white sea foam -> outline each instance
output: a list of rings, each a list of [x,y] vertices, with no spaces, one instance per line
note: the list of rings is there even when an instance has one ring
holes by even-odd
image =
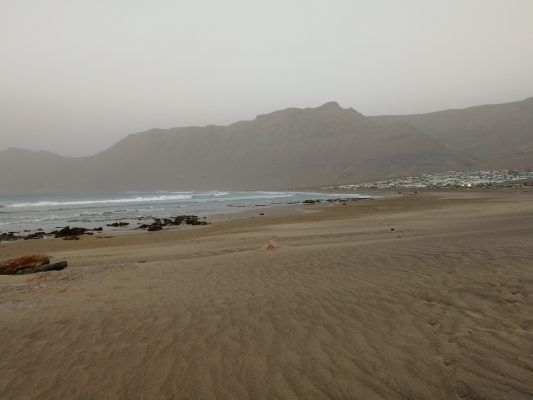
[[[106,199],[83,200],[69,201],[46,201],[34,202],[16,203],[9,206],[10,207],[20,208],[25,207],[39,207],[62,206],[75,206],[82,205],[105,204],[130,203],[138,203],[163,201],[182,200],[192,199],[191,195],[176,194],[176,195],[149,196],[143,197],[139,196],[132,198]]]
[[[251,200],[255,200],[266,199],[264,200],[272,199],[292,197],[294,196],[294,194],[286,193],[267,193],[269,194],[264,193],[266,194],[254,195],[246,195],[230,197],[219,199],[213,200],[216,201],[228,201]]]

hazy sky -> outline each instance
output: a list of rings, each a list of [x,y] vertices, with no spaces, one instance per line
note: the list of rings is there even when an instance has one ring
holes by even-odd
[[[225,124],[282,108],[317,106],[332,99],[368,115],[388,113],[413,113],[480,104],[511,101],[533,96],[533,0],[262,0],[197,0],[193,1],[123,0],[0,0],[0,150],[9,147],[45,149],[68,155],[86,155],[104,149],[126,135],[154,127],[214,124]]]

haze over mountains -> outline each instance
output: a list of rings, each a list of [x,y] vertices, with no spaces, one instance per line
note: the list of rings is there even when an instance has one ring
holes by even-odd
[[[262,189],[266,190],[311,188],[330,184],[349,183],[451,169],[504,168],[533,168],[533,97],[522,101],[496,105],[489,105],[417,115],[367,117],[350,108],[345,110],[333,101],[316,108],[298,109],[291,108],[259,116],[252,121],[243,121],[227,126],[216,126],[157,129],[130,135],[105,151],[89,157],[78,158],[66,157],[44,151],[37,152],[19,149],[10,149],[0,152],[0,195],[127,191],[132,190],[177,190]]]

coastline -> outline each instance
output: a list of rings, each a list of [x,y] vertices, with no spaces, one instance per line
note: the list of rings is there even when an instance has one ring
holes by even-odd
[[[259,210],[274,210],[285,206],[319,202],[327,203],[345,201],[362,200],[361,196],[355,193],[343,194],[322,191],[304,192],[226,192],[212,191],[208,192],[101,193],[77,195],[45,196],[28,196],[8,198],[0,198],[0,205],[6,206],[0,217],[0,242],[41,239],[45,237],[74,238],[83,235],[91,235],[96,233],[117,234],[129,233],[141,230],[157,230],[184,225],[202,225],[208,218],[215,221],[231,218],[234,213],[237,217],[245,211],[252,215]]]
[[[0,392],[11,398],[33,399],[55,397],[114,399],[140,398],[316,398],[500,398],[528,399],[533,390],[532,356],[525,350],[533,347],[533,272],[529,266],[533,256],[533,199],[531,193],[441,192],[396,196],[377,201],[363,201],[330,206],[308,205],[313,212],[250,216],[226,220],[196,228],[116,236],[109,238],[83,237],[78,241],[40,240],[11,243],[0,248],[1,259],[41,252],[70,263],[66,270],[20,276],[0,276]]]
[[[499,191],[479,190],[404,191],[400,193],[390,190],[374,190],[367,193],[375,199],[362,199],[346,203],[332,202],[322,202],[314,204],[288,204],[259,207],[234,213],[219,215],[209,220],[209,225],[201,226],[186,226],[172,227],[156,232],[150,232],[143,230],[128,230],[110,231],[80,236],[80,241],[66,241],[59,238],[48,237],[34,240],[22,240],[0,243],[0,261],[29,254],[67,249],[75,251],[79,249],[97,249],[103,247],[138,245],[145,243],[149,247],[154,241],[170,242],[204,237],[208,238],[215,235],[255,231],[262,228],[276,225],[331,221],[363,217],[371,217],[376,213],[394,213],[400,210],[406,212],[411,209],[421,211],[428,207],[445,207],[452,202],[485,202],[500,198],[506,199],[510,196],[522,195],[526,199],[530,198],[532,193],[514,190]],[[344,194],[354,194],[348,191]],[[320,189],[314,189],[316,193]]]
[[[258,206],[253,209],[247,209],[234,213],[222,214],[214,216],[208,220],[209,225],[199,226],[172,226],[161,231],[151,232],[144,230],[121,230],[101,232],[95,232],[91,235],[81,235],[77,241],[65,241],[60,238],[46,237],[42,239],[9,241],[0,243],[0,262],[10,257],[16,257],[20,254],[44,251],[48,248],[52,250],[65,248],[72,249],[83,248],[99,248],[108,244],[112,246],[128,244],[130,241],[134,243],[142,243],[146,238],[148,246],[153,241],[179,240],[197,237],[216,235],[222,232],[233,233],[234,229],[243,230],[254,229],[271,224],[276,225],[287,222],[302,222],[315,220],[317,215],[339,207],[354,206],[363,202],[380,201],[393,198],[399,196],[392,194],[387,195],[382,193],[375,199],[360,199],[349,201],[343,206],[343,202],[334,201],[330,202],[324,201],[314,204],[287,204]],[[320,220],[332,218],[336,213],[327,212]]]

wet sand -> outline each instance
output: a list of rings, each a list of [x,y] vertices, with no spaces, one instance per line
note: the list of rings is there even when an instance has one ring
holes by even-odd
[[[79,241],[42,240],[0,245],[0,260],[41,252],[71,263],[64,271],[21,276],[0,276],[0,399],[533,399],[533,193],[474,193],[413,194],[386,200],[349,203],[330,207],[309,206],[315,213],[261,216],[220,222],[207,227],[104,238],[86,237]]]

